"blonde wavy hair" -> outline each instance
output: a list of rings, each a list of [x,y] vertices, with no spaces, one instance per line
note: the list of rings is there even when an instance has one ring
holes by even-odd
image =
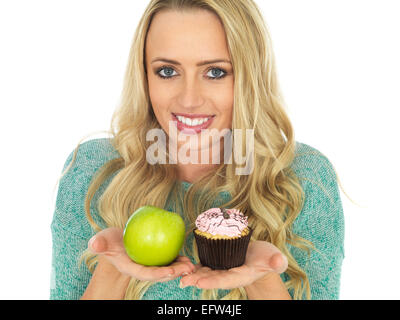
[[[119,170],[99,199],[98,212],[108,226],[123,228],[131,214],[142,205],[152,205],[165,208],[172,195],[175,205],[174,210],[184,212],[188,223],[187,236],[194,230],[194,222],[198,214],[210,208],[221,192],[228,191],[233,198],[223,206],[238,209],[248,216],[249,225],[254,229],[251,239],[269,241],[281,250],[288,258],[287,274],[290,278],[285,284],[288,290],[293,290],[293,299],[311,299],[310,285],[307,276],[288,250],[287,244],[306,250],[316,249],[312,243],[292,233],[292,225],[304,205],[304,193],[299,181],[290,166],[295,156],[296,143],[293,128],[285,110],[285,104],[279,87],[271,39],[266,25],[258,8],[253,0],[151,0],[138,24],[130,51],[120,103],[111,120],[112,145],[121,156],[108,162],[96,172],[85,197],[85,213],[90,224],[97,233],[101,229],[92,218],[90,204],[96,192],[106,179]],[[224,26],[234,71],[234,100],[232,129],[254,129],[254,167],[251,175],[235,175],[236,164],[220,164],[216,169],[192,184],[185,194],[181,192],[176,165],[167,163],[152,165],[146,161],[146,151],[151,142],[146,141],[146,134],[150,129],[161,128],[153,112],[148,92],[144,52],[146,36],[154,15],[163,10],[208,10],[216,14]],[[126,291],[125,299],[141,299],[146,291],[153,283],[132,278]],[[84,262],[93,273],[98,257],[86,250],[79,261]],[[247,299],[246,290],[242,287],[230,290],[222,299]],[[184,253],[199,262],[196,245],[194,240],[191,245],[185,242]],[[219,299],[219,289],[201,291],[201,299]],[[71,162],[62,175],[72,166],[78,150],[78,144]]]

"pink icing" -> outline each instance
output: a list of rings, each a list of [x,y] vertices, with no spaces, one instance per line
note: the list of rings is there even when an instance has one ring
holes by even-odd
[[[225,209],[225,211],[228,215],[224,215],[220,208],[211,208],[198,216],[195,222],[197,228],[200,231],[209,233],[213,235],[219,234],[220,235],[224,235],[232,237],[240,235],[244,229],[248,226],[247,216],[244,216],[239,210],[235,209]]]

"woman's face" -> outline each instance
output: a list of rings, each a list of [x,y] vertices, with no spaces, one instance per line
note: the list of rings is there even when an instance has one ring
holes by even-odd
[[[204,9],[191,12],[161,11],[154,16],[147,37],[145,51],[148,82],[150,98],[155,115],[160,125],[166,133],[170,135],[169,128],[170,120],[172,125],[177,125],[177,133],[197,134],[199,138],[201,129],[217,129],[219,133],[224,129],[231,129],[234,92],[234,83],[233,70],[226,41],[224,28],[216,16]],[[200,140],[199,150],[209,146],[208,142],[201,144]],[[203,63],[201,62],[213,60],[226,60],[221,62]],[[186,142],[177,141],[178,147]]]

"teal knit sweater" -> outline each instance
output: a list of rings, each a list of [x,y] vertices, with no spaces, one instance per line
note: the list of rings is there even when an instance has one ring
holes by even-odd
[[[299,178],[305,193],[305,205],[293,225],[293,232],[301,237],[311,241],[319,252],[313,250],[309,257],[305,251],[288,245],[289,250],[300,266],[307,274],[311,288],[312,299],[339,299],[341,267],[344,256],[344,219],[342,205],[335,175],[331,163],[321,152],[305,144],[296,142],[296,155],[292,168]],[[60,181],[54,214],[51,225],[52,239],[52,261],[50,299],[79,299],[83,294],[91,278],[91,274],[85,264],[78,265],[78,260],[81,254],[87,247],[88,241],[95,233],[86,219],[84,208],[84,200],[92,177],[99,168],[108,161],[119,156],[118,152],[111,146],[109,138],[90,140],[80,145],[74,165]],[[179,278],[167,282],[154,284],[146,292],[143,299],[160,300],[174,299],[179,300],[199,299],[201,290],[193,287],[179,288]],[[92,200],[91,211],[95,221],[102,227],[107,227],[97,211],[96,203],[102,193],[113,177],[109,177],[102,185]],[[72,151],[65,163],[63,171],[72,160]],[[222,193],[221,198],[228,202],[230,193]],[[190,187],[190,183],[182,182],[184,191]],[[290,278],[284,273],[280,275],[284,282]],[[229,291],[221,290],[221,297]],[[188,237],[187,241],[193,241],[193,237]],[[165,208],[171,210],[172,206]]]

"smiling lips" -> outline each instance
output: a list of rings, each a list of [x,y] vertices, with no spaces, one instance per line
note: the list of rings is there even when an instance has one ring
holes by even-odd
[[[192,134],[196,134],[200,133],[202,129],[207,129],[211,124],[215,116],[205,115],[188,115],[184,116],[180,114],[172,114],[173,121],[177,121],[177,127],[179,131],[183,131],[185,133]]]

